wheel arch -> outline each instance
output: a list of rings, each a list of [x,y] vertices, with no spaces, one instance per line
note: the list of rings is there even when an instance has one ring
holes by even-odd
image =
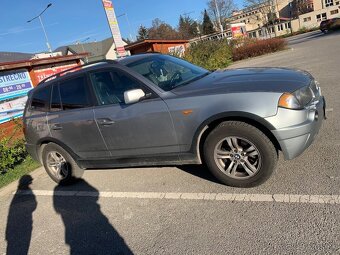
[[[37,143],[37,154],[39,158],[40,163],[42,163],[42,151],[47,144],[50,143],[54,143],[63,148],[66,152],[70,154],[73,159],[78,163],[79,156],[73,152],[73,150],[65,144],[56,139],[51,137],[47,137],[47,138],[40,139]]]
[[[280,144],[271,131],[275,129],[271,124],[262,118],[254,114],[243,112],[227,112],[219,114],[213,116],[204,121],[199,127],[195,133],[194,138],[192,145],[192,151],[196,153],[200,161],[202,162],[203,146],[206,139],[210,132],[215,128],[221,123],[225,121],[239,121],[244,122],[257,128],[265,134],[273,144],[277,151],[281,150]]]

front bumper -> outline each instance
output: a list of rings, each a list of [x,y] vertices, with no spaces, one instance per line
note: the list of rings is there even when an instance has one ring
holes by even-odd
[[[272,131],[273,135],[275,136],[279,143],[285,158],[286,159],[293,159],[301,154],[311,145],[318,133],[322,125],[323,121],[326,117],[325,112],[326,103],[324,97],[320,96],[319,100],[313,103],[305,109],[301,110],[292,110],[279,108],[277,116],[266,118],[276,129]]]

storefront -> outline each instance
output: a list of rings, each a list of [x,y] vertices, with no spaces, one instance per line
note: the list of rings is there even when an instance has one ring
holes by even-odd
[[[44,79],[52,75],[77,66],[81,65],[81,60],[84,56],[82,54],[78,55],[62,56],[41,59],[35,59],[23,61],[0,63],[0,129],[5,135],[11,132],[14,125],[11,120],[22,117],[23,112],[27,99],[27,93],[36,86]]]
[[[130,51],[131,55],[148,52],[159,52],[165,54],[167,54],[172,53],[176,55],[183,55],[185,51],[188,46],[189,41],[187,40],[164,40],[150,39],[149,39],[137,42],[125,46],[125,50]]]

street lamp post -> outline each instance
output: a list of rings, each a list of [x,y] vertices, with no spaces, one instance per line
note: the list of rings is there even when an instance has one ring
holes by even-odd
[[[38,18],[42,27],[45,37],[46,41],[46,44],[50,53],[52,53],[51,45],[50,45],[47,35],[45,28],[43,24],[42,19],[41,17],[44,12],[50,7],[53,5],[50,2],[45,9],[38,15],[30,20],[27,21],[27,23],[29,23]]]
[[[131,31],[131,26],[127,13],[123,13],[123,14],[117,16],[117,19],[123,16],[125,16],[127,24],[128,24],[129,32],[129,36],[131,41],[133,41],[133,37]]]

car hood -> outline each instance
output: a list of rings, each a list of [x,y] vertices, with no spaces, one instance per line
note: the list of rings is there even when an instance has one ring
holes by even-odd
[[[302,87],[310,84],[312,77],[308,72],[297,70],[282,68],[243,68],[239,69],[219,70],[212,73],[199,80],[193,82],[184,86],[180,86],[172,91],[176,94],[188,94],[192,93],[207,94],[224,93],[247,92],[278,92],[276,93],[292,92]]]

